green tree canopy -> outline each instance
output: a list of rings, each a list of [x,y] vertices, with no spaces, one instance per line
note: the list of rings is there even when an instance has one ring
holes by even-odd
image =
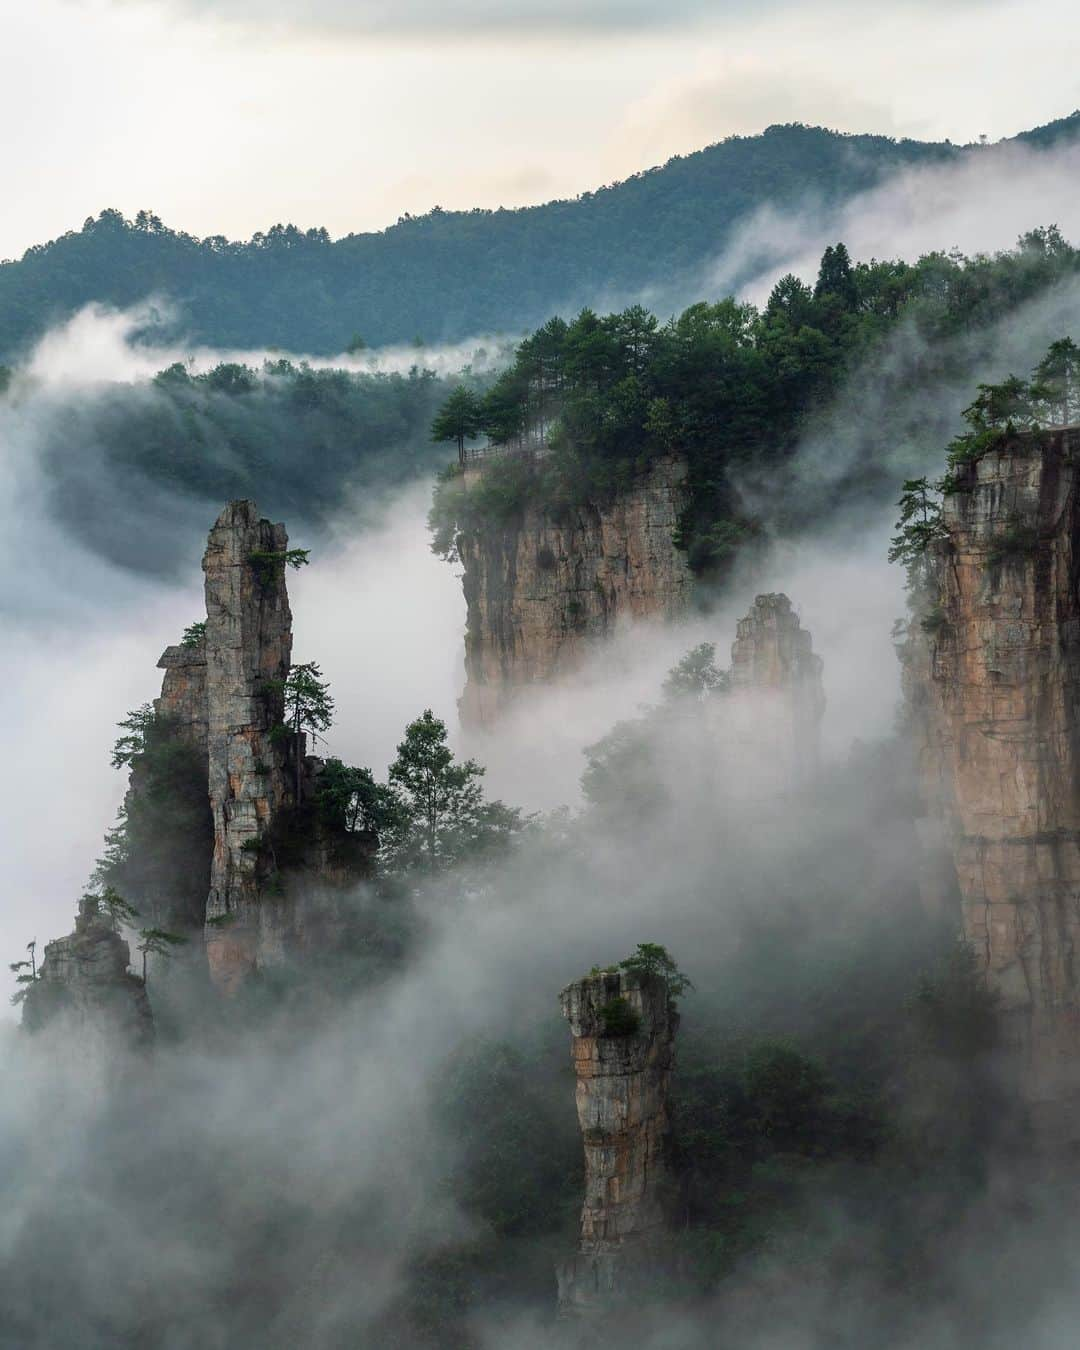
[[[483,426],[482,401],[473,390],[459,383],[451,392],[434,418],[431,429],[432,439],[437,442],[451,441],[457,444],[459,462],[465,462],[465,441],[477,439]]]
[[[458,762],[448,744],[447,726],[429,710],[407,726],[388,776],[391,787],[397,791],[402,811],[389,845],[394,866],[405,871],[417,867],[435,872],[457,863],[503,849],[524,827],[520,812],[498,801],[486,801],[480,781],[485,770],[472,759]]]

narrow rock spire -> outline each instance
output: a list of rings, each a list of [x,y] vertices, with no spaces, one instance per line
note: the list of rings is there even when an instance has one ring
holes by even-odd
[[[279,811],[293,800],[284,741],[270,734],[283,721],[283,685],[290,668],[292,637],[284,558],[289,540],[284,526],[260,518],[254,502],[242,500],[229,503],[210,532],[203,563],[207,611],[205,647],[209,794],[214,824],[214,845],[207,910],[207,953],[212,977],[218,985],[231,990],[255,966],[258,944],[259,899],[273,867],[270,834]]]
[[[572,1032],[572,1057],[577,1078],[576,1105],[584,1142],[586,1173],[578,1253],[557,1270],[560,1315],[573,1316],[600,1311],[624,1299],[661,1267],[673,1187],[669,1167],[669,1088],[678,1018],[663,977],[632,971],[602,971],[569,985],[561,994],[561,1006]]]
[[[732,647],[731,688],[730,700],[736,732],[741,721],[743,738],[752,743],[756,764],[768,770],[767,778],[782,789],[806,786],[818,776],[820,755],[820,727],[825,707],[821,658],[813,652],[811,634],[803,629],[788,597],[781,593],[757,595],[749,613],[737,624],[737,635]]]

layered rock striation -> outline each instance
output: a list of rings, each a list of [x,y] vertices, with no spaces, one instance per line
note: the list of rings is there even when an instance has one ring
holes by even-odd
[[[24,1005],[23,1025],[33,1032],[58,1024],[73,1051],[81,1055],[104,1052],[148,1050],[154,1039],[153,1018],[143,981],[129,972],[130,949],[107,917],[99,913],[92,897],[85,897],[80,905],[73,933],[46,944],[38,979],[30,986]]]
[[[459,541],[467,606],[466,685],[459,707],[463,724],[475,728],[490,727],[523,687],[554,682],[580,668],[592,643],[610,637],[622,624],[636,620],[670,620],[688,611],[693,581],[685,556],[674,544],[676,525],[688,499],[686,463],[669,457],[657,461],[639,483],[605,506],[589,504],[557,517],[545,509],[529,506],[518,523],[463,535]]]
[[[905,689],[928,809],[945,817],[961,898],[964,928],[998,993],[1009,1039],[1021,1054],[1028,1101],[1049,1132],[1080,1138],[1080,759],[1080,478],[1080,429],[1022,435],[957,470],[956,492],[944,498],[941,541],[934,546],[929,596],[912,622],[905,654]]]
[[[607,971],[593,974],[568,986],[561,994],[561,1006],[572,1033],[572,1059],[577,1078],[576,1105],[584,1142],[586,1173],[578,1252],[557,1271],[560,1313],[565,1317],[599,1311],[630,1296],[641,1281],[663,1267],[673,1186],[669,1166],[669,1090],[678,1018],[663,978],[638,972]]]
[[[158,668],[164,670],[161,695],[154,703],[155,714],[168,720],[177,735],[205,755],[208,751],[208,728],[206,639],[204,633],[191,645],[179,644],[168,647],[157,662]]]
[[[273,733],[284,721],[284,685],[290,669],[292,637],[284,558],[289,543],[285,527],[260,518],[254,502],[242,500],[229,503],[211,530],[203,562],[206,601],[205,672],[209,797],[215,826],[207,915],[206,949],[212,976],[218,984],[231,988],[257,965],[260,898],[274,869],[271,835],[281,810],[294,803],[287,760],[287,739]]]

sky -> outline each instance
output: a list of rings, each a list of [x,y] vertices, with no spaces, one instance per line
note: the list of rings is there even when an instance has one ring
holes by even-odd
[[[405,211],[523,205],[576,194],[733,134],[753,134],[771,123],[797,120],[838,129],[957,141],[1000,138],[1067,114],[1080,106],[1080,68],[1074,58],[1080,23],[1074,0],[1046,0],[1033,24],[1030,4],[983,0],[840,0],[808,6],[785,0],[395,0],[38,0],[32,5],[0,0],[0,119],[5,128],[6,207],[0,218],[0,258],[14,257],[108,207],[153,210],[176,229],[243,238],[278,221],[328,228],[332,235],[384,227]]]

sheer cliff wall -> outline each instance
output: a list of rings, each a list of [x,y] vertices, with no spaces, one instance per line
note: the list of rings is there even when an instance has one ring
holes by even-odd
[[[686,465],[680,459],[663,458],[640,481],[609,504],[580,506],[557,518],[541,508],[529,507],[519,523],[463,535],[459,543],[467,610],[465,690],[459,705],[463,724],[473,727],[491,726],[521,688],[555,681],[579,668],[591,644],[612,635],[620,625],[631,620],[675,618],[689,609],[693,581],[684,554],[673,544],[676,525],[687,500]]]
[[[1021,1055],[1028,1101],[1049,1132],[1080,1138],[1080,824],[1080,514],[1080,429],[1024,435],[958,469],[958,491],[944,499],[942,541],[933,548],[931,595],[912,626],[905,661],[905,687],[928,812],[943,815],[959,884],[965,933],[981,956],[1000,1001],[1008,1038]]]

